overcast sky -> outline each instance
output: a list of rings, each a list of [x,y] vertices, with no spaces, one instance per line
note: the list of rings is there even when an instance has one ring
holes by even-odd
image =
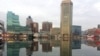
[[[33,19],[33,21],[38,22],[39,22],[40,26],[40,29],[42,24],[40,24],[44,21],[48,21],[53,22],[53,27],[59,27],[60,25],[60,8],[61,0],[0,0],[0,20],[2,20],[6,22],[6,15],[7,11],[12,11],[16,14],[19,15],[20,19],[19,17],[21,24],[21,25],[25,25],[26,21],[26,18],[30,15]],[[73,4],[73,25],[80,25],[82,26],[82,30],[87,30],[85,29],[96,27],[99,23],[100,25],[100,0],[72,0]]]

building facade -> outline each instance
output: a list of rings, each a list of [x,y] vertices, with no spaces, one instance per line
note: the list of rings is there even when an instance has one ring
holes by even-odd
[[[72,28],[72,34],[81,36],[82,34],[82,30],[81,26],[73,25]]]
[[[33,22],[32,25],[32,30],[34,33],[38,33],[39,27],[38,23],[37,22]]]
[[[7,16],[7,33],[11,33],[20,34],[20,33],[27,34],[32,34],[32,32],[33,31],[29,30],[29,27],[23,26],[21,26],[19,20],[19,16],[10,11],[8,11]],[[30,15],[29,18],[31,18]]]
[[[82,32],[81,28],[82,30],[81,26],[77,26],[76,25],[72,26],[72,48],[75,49],[80,49],[81,47],[81,38]]]
[[[97,28],[100,28],[100,24],[99,23]]]
[[[60,40],[60,28],[51,28],[50,31],[51,39]]]
[[[81,28],[82,30],[81,26],[75,25],[73,25],[72,28],[72,49],[80,49],[81,47],[81,39],[82,32]],[[60,32],[60,28],[52,28],[50,31],[51,39],[60,40],[61,39]]]
[[[50,31],[50,35],[55,35],[60,34],[60,28],[51,28]]]
[[[61,41],[60,52],[60,56],[72,56],[72,52],[71,49],[72,49],[71,46],[72,48],[71,42],[71,38],[72,24],[72,11],[73,7],[72,9],[73,5],[74,4],[70,1],[72,0],[62,0],[61,7],[61,25],[60,23],[61,27],[60,25],[61,29]]]
[[[48,31],[49,32],[52,27],[52,22],[43,22],[42,25],[42,31]]]
[[[9,11],[8,10],[7,17],[7,32],[11,33],[14,32],[18,31],[17,27],[18,29],[20,26],[19,20],[19,16],[14,14],[13,12]]]
[[[1,19],[0,21],[0,34],[3,34],[5,32],[4,23]]]
[[[33,22],[31,15],[30,17],[29,15],[26,21],[26,26],[31,27],[31,25]]]

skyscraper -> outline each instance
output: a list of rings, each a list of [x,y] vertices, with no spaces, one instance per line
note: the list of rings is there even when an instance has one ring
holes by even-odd
[[[4,21],[0,20],[0,34],[3,34],[5,30],[4,25]]]
[[[32,29],[34,33],[37,33],[39,29],[38,27],[38,23],[37,22],[33,22],[32,25],[33,25]]]
[[[12,33],[10,32],[15,32],[18,27],[20,26],[19,21],[19,16],[14,14],[13,12],[9,11],[8,10],[7,17],[7,32]]]
[[[43,22],[42,25],[42,31],[48,31],[49,32],[52,27],[52,23],[50,22]]]
[[[71,53],[72,55],[71,51],[72,47],[71,49],[71,36],[72,22],[72,10],[73,2],[72,4],[71,0],[62,0],[61,7],[61,38],[62,36],[61,41],[61,46],[60,50],[61,54],[60,56],[72,56]]]
[[[81,26],[75,25],[73,26],[72,27],[72,49],[80,49],[81,47],[81,34],[82,36]]]
[[[31,27],[32,22],[33,23],[31,15],[30,17],[29,15],[26,21],[26,26]]]
[[[100,24],[98,24],[98,28],[100,28]]]

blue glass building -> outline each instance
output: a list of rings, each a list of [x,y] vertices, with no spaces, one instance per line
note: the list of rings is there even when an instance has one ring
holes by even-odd
[[[19,28],[20,27],[19,20],[19,16],[14,14],[13,12],[9,11],[8,10],[7,17],[7,32],[11,33],[16,32],[16,28]]]
[[[81,47],[81,35],[82,33],[81,26],[79,26],[73,25],[72,28],[72,48],[75,49],[80,49]]]
[[[17,34],[22,33],[27,33],[29,30],[29,28],[25,26],[21,26],[19,20],[19,16],[14,14],[13,12],[9,11],[8,10],[7,17],[7,33],[13,33]]]

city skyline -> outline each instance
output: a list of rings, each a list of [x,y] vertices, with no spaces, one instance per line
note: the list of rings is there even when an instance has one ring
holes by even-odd
[[[60,8],[61,0],[53,1],[55,0],[47,0],[49,1],[44,0],[40,1],[42,0],[24,0],[26,1],[22,0],[21,1],[19,0],[15,1],[11,0],[8,1],[4,0],[0,0],[0,8],[1,6],[0,13],[0,20],[2,20],[7,21],[3,19],[7,18],[6,17],[6,15],[4,15],[8,12],[6,11],[12,11],[18,15],[19,15],[20,19],[20,21],[25,21],[20,23],[22,24],[20,25],[25,25],[26,20],[27,16],[30,16],[28,15],[32,16],[33,20],[34,21],[39,22],[40,28],[41,27],[43,26],[41,25],[40,24],[44,21],[49,21],[54,23],[52,24],[56,27],[60,27]],[[85,1],[79,0],[72,0],[74,4],[73,5],[73,25],[81,25],[83,30],[87,30],[85,29],[96,27],[99,23],[100,25],[99,20],[100,8],[99,4],[100,6],[100,2],[99,0],[93,1],[95,0],[89,0]],[[39,20],[42,19],[44,20]],[[41,2],[38,2],[39,1]]]

